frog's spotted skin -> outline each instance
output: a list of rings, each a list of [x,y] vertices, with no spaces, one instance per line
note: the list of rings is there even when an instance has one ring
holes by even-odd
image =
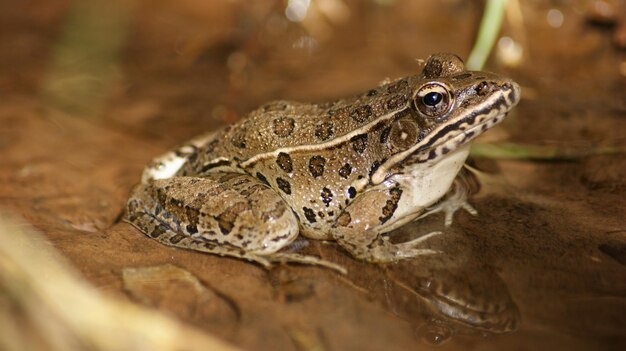
[[[400,244],[391,244],[381,235],[421,216],[440,211],[446,212],[446,225],[451,221],[451,215],[459,208],[470,209],[462,190],[446,196],[468,153],[468,142],[502,120],[519,99],[519,87],[512,81],[490,73],[465,71],[461,60],[451,54],[437,54],[430,57],[422,73],[411,77],[399,79],[351,98],[324,104],[309,104],[281,101],[270,103],[250,113],[238,123],[194,139],[181,147],[154,160],[144,171],[142,182],[133,192],[128,204],[128,220],[145,233],[167,244],[245,258],[263,263],[280,260],[327,264],[309,257],[276,253],[300,234],[310,238],[335,240],[357,258],[375,262],[387,262],[431,252],[414,248],[419,240]]]

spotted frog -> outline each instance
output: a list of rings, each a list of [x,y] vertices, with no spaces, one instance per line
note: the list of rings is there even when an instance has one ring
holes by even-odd
[[[266,265],[280,260],[324,265],[340,269],[334,264],[317,258],[283,250],[300,234],[311,239],[334,240],[354,257],[363,261],[385,263],[435,252],[418,245],[439,231],[404,243],[391,243],[385,234],[409,222],[437,212],[446,212],[446,224],[450,224],[455,211],[462,208],[475,213],[466,200],[466,193],[455,180],[468,154],[468,142],[501,121],[520,98],[520,88],[514,81],[490,73],[467,71],[461,59],[451,54],[434,54],[427,60],[420,74],[387,83],[350,98],[321,104],[275,101],[254,110],[237,123],[198,137],[155,159],[145,168],[140,184],[133,190],[127,205],[126,220],[147,235],[164,244],[250,260]]]

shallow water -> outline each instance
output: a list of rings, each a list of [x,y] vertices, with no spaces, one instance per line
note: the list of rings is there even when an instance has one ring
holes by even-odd
[[[395,235],[394,241],[444,228],[446,234],[432,238],[426,245],[443,253],[385,266],[357,262],[334,244],[301,240],[294,247],[345,266],[349,272],[345,277],[325,269],[296,265],[280,266],[269,271],[249,263],[165,247],[145,237],[128,225],[116,221],[130,190],[148,159],[195,135],[233,121],[264,102],[277,99],[322,102],[362,92],[386,79],[415,74],[420,68],[416,60],[437,52],[452,52],[467,58],[482,11],[471,1],[313,1],[301,22],[297,9],[285,14],[285,2],[206,2],[187,0],[101,3],[52,1],[44,4],[0,2],[0,208],[18,213],[48,236],[49,240],[82,271],[87,280],[108,293],[158,308],[246,349],[265,350],[398,350],[435,347],[439,349],[620,349],[626,347],[626,164],[624,155],[626,122],[626,56],[612,41],[624,19],[618,10],[611,25],[591,24],[594,14],[585,0],[556,6],[541,2],[520,2],[521,12],[510,12],[487,69],[510,76],[523,86],[522,101],[503,124],[480,138],[478,143],[512,143],[541,147],[543,154],[521,158],[475,157],[470,164],[480,172],[481,190],[472,201],[480,216],[458,213],[453,226],[445,230],[441,216],[403,227]],[[167,274],[163,284],[150,285],[159,274]]]

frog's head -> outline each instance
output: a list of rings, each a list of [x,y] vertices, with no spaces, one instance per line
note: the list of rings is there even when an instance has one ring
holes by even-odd
[[[463,146],[476,137],[503,120],[507,113],[518,103],[520,96],[520,86],[509,79],[491,73],[465,70],[462,60],[454,54],[436,54],[429,57],[421,74],[415,82],[410,103],[405,111],[410,113],[410,124],[417,123],[419,132],[411,145],[389,158],[373,177],[374,182],[382,180],[389,169],[400,166],[404,168],[417,164],[436,163]],[[391,135],[401,137],[407,134],[392,129],[403,129],[403,124],[398,121],[392,128]],[[398,140],[399,144],[403,142],[405,140]]]

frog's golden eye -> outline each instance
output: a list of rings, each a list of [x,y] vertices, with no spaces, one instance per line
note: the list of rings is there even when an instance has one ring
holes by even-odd
[[[422,115],[429,117],[438,117],[442,116],[448,112],[452,104],[452,100],[453,98],[448,88],[439,83],[427,83],[417,90],[413,98],[413,102],[416,109]]]

